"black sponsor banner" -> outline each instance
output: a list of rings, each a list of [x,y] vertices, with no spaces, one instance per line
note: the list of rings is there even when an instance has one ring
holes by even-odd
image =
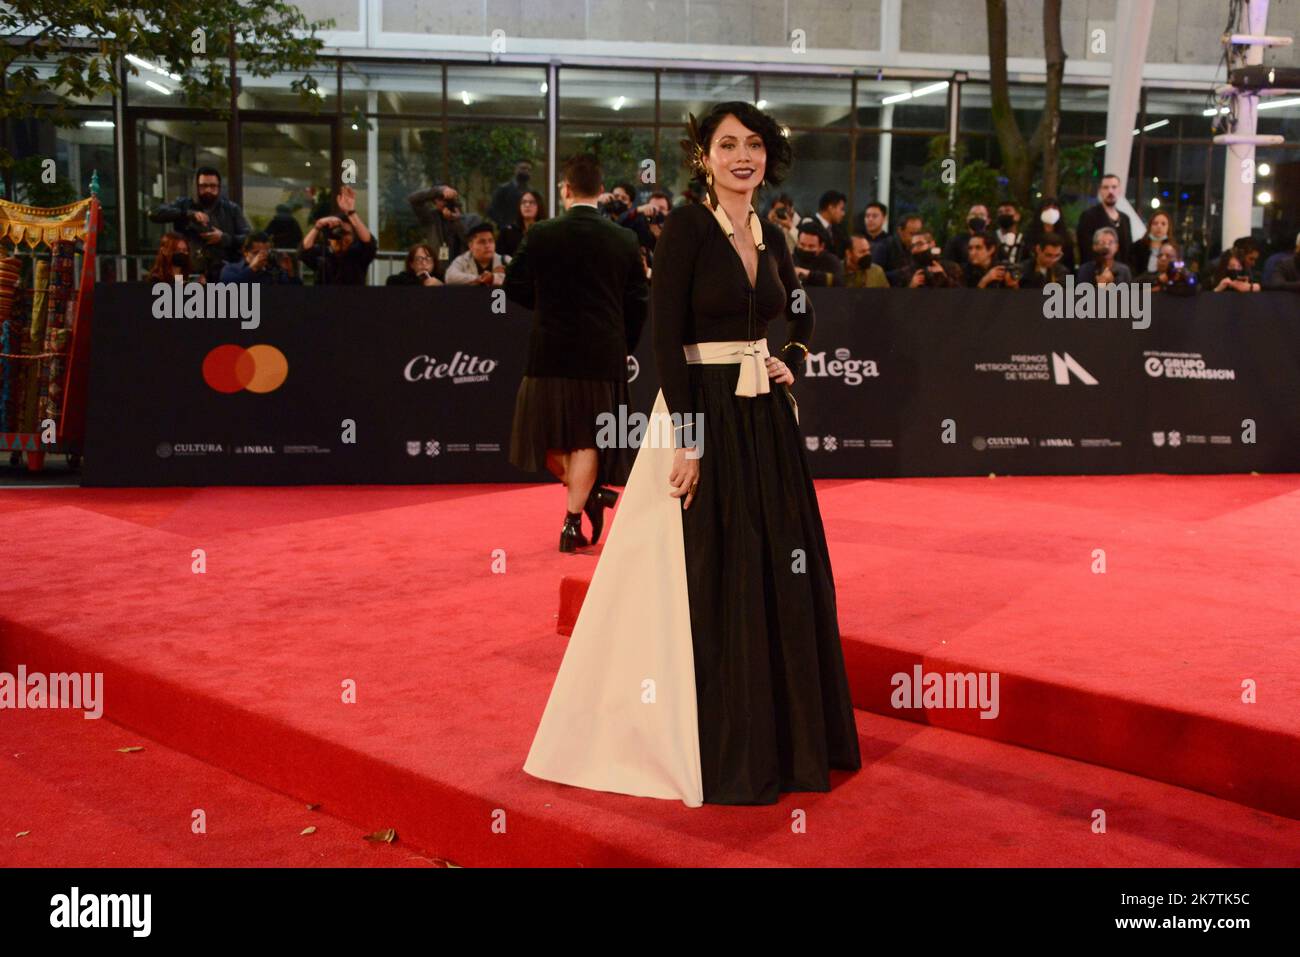
[[[1192,300],[1152,296],[1149,327],[1135,328],[1132,318],[1046,318],[1039,293],[995,290],[810,290],[818,323],[805,377],[795,387],[806,448],[815,474],[824,477],[937,475],[1272,471],[1300,470],[1300,298],[1288,293],[1204,294]],[[526,358],[531,316],[494,290],[477,288],[263,288],[256,329],[238,318],[156,318],[153,291],[148,284],[110,284],[97,291],[84,480],[90,485],[156,485],[505,482],[550,478],[519,471],[506,461],[514,401]],[[648,412],[658,388],[649,328],[629,366],[632,411]],[[785,342],[785,328],[770,326],[772,348]]]

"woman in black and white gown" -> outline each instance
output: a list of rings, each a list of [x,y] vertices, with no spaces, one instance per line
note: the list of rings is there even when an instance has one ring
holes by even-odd
[[[828,791],[830,769],[858,770],[860,753],[841,648],[831,564],[790,389],[808,351],[815,318],[779,228],[762,220],[753,206],[759,184],[779,185],[792,163],[792,150],[775,119],[743,101],[719,104],[681,140],[688,164],[710,184],[706,203],[682,205],[670,212],[656,247],[651,293],[654,347],[662,388],[523,770],[536,777],[592,789],[683,801],[687,804],[773,804],[786,791]],[[768,355],[767,326],[777,316],[787,319],[788,337],[778,356]]]

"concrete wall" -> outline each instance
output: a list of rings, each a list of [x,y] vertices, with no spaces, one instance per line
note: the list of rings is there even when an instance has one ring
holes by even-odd
[[[980,0],[298,0],[298,6],[310,19],[335,18],[335,30],[363,35],[367,46],[393,50],[405,48],[436,53],[444,37],[446,51],[470,49],[465,41],[486,36],[498,28],[515,40],[558,41],[564,53],[581,52],[572,42],[635,44],[635,56],[716,58],[721,47],[758,47],[788,54],[791,30],[804,30],[810,60],[817,61],[817,50],[837,52],[825,62],[843,62],[845,52],[883,51],[895,65],[906,65],[911,57],[920,65],[935,67],[935,56],[986,56],[985,4]],[[1219,40],[1226,23],[1228,0],[1158,0],[1147,63],[1214,66],[1221,51]],[[1063,34],[1067,55],[1075,61],[1108,60],[1117,28],[1115,0],[1064,0]],[[1010,56],[1034,59],[1041,58],[1041,0],[1008,0]],[[1272,0],[1269,32],[1296,37],[1300,32],[1300,4],[1292,0]],[[1267,63],[1300,66],[1300,50],[1293,48],[1267,53]],[[1095,30],[1106,31],[1106,52],[1094,52],[1091,41]],[[884,16],[897,16],[897,44],[884,26]]]

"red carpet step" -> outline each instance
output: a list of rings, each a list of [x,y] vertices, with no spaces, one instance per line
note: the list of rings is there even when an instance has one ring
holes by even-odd
[[[854,704],[858,708],[1018,744],[1189,787],[1279,814],[1300,818],[1300,646],[1295,625],[1300,568],[1292,543],[1300,528],[1300,482],[1293,476],[1134,477],[977,480],[913,480],[838,484],[819,493],[837,577],[843,644]],[[980,719],[975,712],[893,708],[894,675],[913,676],[918,665],[923,673],[999,673],[1001,708],[997,719]],[[570,635],[591,578],[590,565],[561,578],[557,633]],[[1246,680],[1258,687],[1258,704],[1241,700]],[[1105,552],[1106,571],[1099,572],[1094,550]]]
[[[307,803],[264,788],[104,720],[85,720],[80,713],[60,710],[5,710],[0,718],[0,864],[17,867],[246,867],[271,865],[293,867],[425,867],[440,864],[401,842],[381,843],[364,841],[366,831]],[[195,809],[203,810],[203,832],[194,832]]]

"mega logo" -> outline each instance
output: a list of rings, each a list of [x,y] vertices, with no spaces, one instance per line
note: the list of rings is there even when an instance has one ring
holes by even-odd
[[[868,377],[879,377],[880,373],[876,361],[867,359],[853,359],[849,349],[841,347],[835,350],[833,359],[827,360],[825,351],[807,354],[804,377],[832,377],[840,379],[847,385],[859,385]]]

